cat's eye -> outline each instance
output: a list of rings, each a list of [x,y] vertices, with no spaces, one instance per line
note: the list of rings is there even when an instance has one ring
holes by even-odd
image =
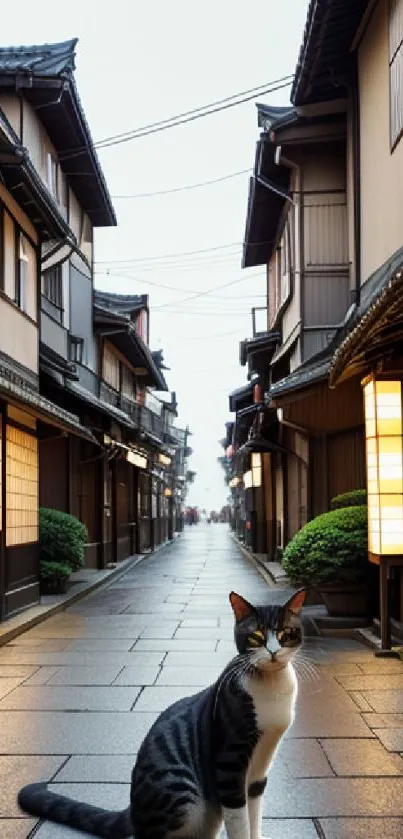
[[[277,632],[277,637],[280,644],[285,645],[290,645],[297,644],[300,638],[300,633],[298,629],[289,627],[281,630]]]
[[[265,633],[261,630],[257,630],[248,636],[248,645],[254,647],[262,646],[265,642]]]

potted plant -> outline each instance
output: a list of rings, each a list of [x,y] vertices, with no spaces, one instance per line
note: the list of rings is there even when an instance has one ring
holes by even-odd
[[[40,591],[42,595],[57,594],[62,594],[66,593],[68,586],[68,582],[71,572],[71,567],[65,564],[57,562],[41,561],[40,564]]]
[[[83,566],[85,551],[85,546],[88,536],[86,527],[76,517],[58,510],[47,508],[41,508],[39,512],[40,571],[40,583],[41,593],[64,593],[71,573]]]
[[[367,508],[364,503],[359,506],[347,506],[322,514],[306,524],[294,537],[286,547],[283,556],[283,567],[292,582],[316,589],[321,596],[331,616],[365,616],[369,614],[370,590],[367,581],[372,577],[367,552]]]

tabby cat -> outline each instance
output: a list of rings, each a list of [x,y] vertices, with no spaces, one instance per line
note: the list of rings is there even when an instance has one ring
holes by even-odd
[[[227,666],[215,684],[190,697],[181,699],[169,707],[159,716],[142,743],[132,773],[130,807],[123,812],[113,812],[75,801],[48,791],[45,784],[31,784],[21,789],[18,799],[20,806],[30,814],[58,822],[105,839],[122,839],[133,836],[137,839],[214,839],[224,822],[229,839],[261,839],[261,802],[269,766],[282,736],[293,721],[297,684],[291,660],[303,641],[300,614],[305,598],[305,590],[300,590],[283,605],[254,606],[233,591],[229,596],[235,619],[235,638],[238,654]]]

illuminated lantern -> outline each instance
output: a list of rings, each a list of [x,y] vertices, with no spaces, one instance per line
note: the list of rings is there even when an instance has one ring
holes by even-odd
[[[373,376],[363,382],[365,412],[365,426],[367,465],[368,523],[369,553],[377,556],[403,554],[403,497],[402,382],[398,380],[379,379]]]
[[[370,561],[380,566],[380,597],[381,643],[383,649],[390,649],[390,624],[388,610],[389,595],[388,590],[388,580],[391,567],[403,566],[403,438],[402,415],[402,380],[393,378],[388,378],[383,374],[372,374],[362,381],[364,397],[367,479],[368,519],[368,545]]]

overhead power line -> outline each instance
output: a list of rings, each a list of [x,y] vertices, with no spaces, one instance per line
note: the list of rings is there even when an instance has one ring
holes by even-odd
[[[210,252],[224,250],[230,248],[240,248],[243,243],[236,242],[223,245],[183,252],[165,254],[157,256],[127,258],[129,259],[121,260],[97,261],[96,260],[95,265],[101,265],[124,264],[138,262],[162,260],[182,256],[189,256],[197,254],[210,253]]]
[[[110,279],[117,277],[136,282],[140,284],[147,285],[158,288],[174,291],[178,293],[182,292],[192,294],[194,290],[176,287],[158,283],[131,275],[122,274],[113,270],[112,274],[108,272],[104,272],[98,272],[98,276],[106,276]],[[258,271],[254,273],[242,276],[228,283],[218,285],[208,292],[219,291],[227,287],[236,283],[250,280],[256,277],[261,277],[265,276],[265,272]]]
[[[255,96],[262,95],[275,85],[283,83],[291,84],[293,78],[293,74],[289,74],[279,78],[239,92],[234,94],[187,111],[182,112],[164,120],[145,125],[130,131],[116,134],[103,139],[95,144],[98,148],[105,144],[131,137],[139,132],[147,131],[152,128],[156,128],[168,125],[178,120],[199,114],[202,116],[204,111],[232,102],[246,96],[254,98]]]
[[[207,248],[189,251],[172,253],[155,256],[133,257],[121,260],[112,260],[96,261],[94,264],[98,266],[125,265],[129,267],[135,265],[136,268],[141,267],[141,263],[152,263],[178,259],[185,257],[196,256],[202,259],[202,255],[210,254],[214,252],[232,249],[237,249],[231,253],[217,254],[218,256],[227,257],[231,256],[234,257],[241,253],[244,242],[234,242],[223,245],[219,245]],[[263,240],[258,242],[248,243],[248,247],[259,247],[268,244],[272,244],[272,240]]]
[[[98,149],[103,149],[169,129],[219,112],[240,105],[261,95],[274,92],[289,86],[293,78],[293,73],[272,81],[222,99],[163,120],[142,126],[136,129],[110,136],[93,144]],[[60,155],[60,161],[71,159],[79,155],[87,147],[83,146],[75,149],[65,149]]]
[[[131,199],[137,199],[161,196],[184,192],[230,180],[241,175],[252,172],[251,168],[249,168],[216,178],[204,181],[169,189],[150,192],[130,194],[112,195],[112,199],[116,200]]]

